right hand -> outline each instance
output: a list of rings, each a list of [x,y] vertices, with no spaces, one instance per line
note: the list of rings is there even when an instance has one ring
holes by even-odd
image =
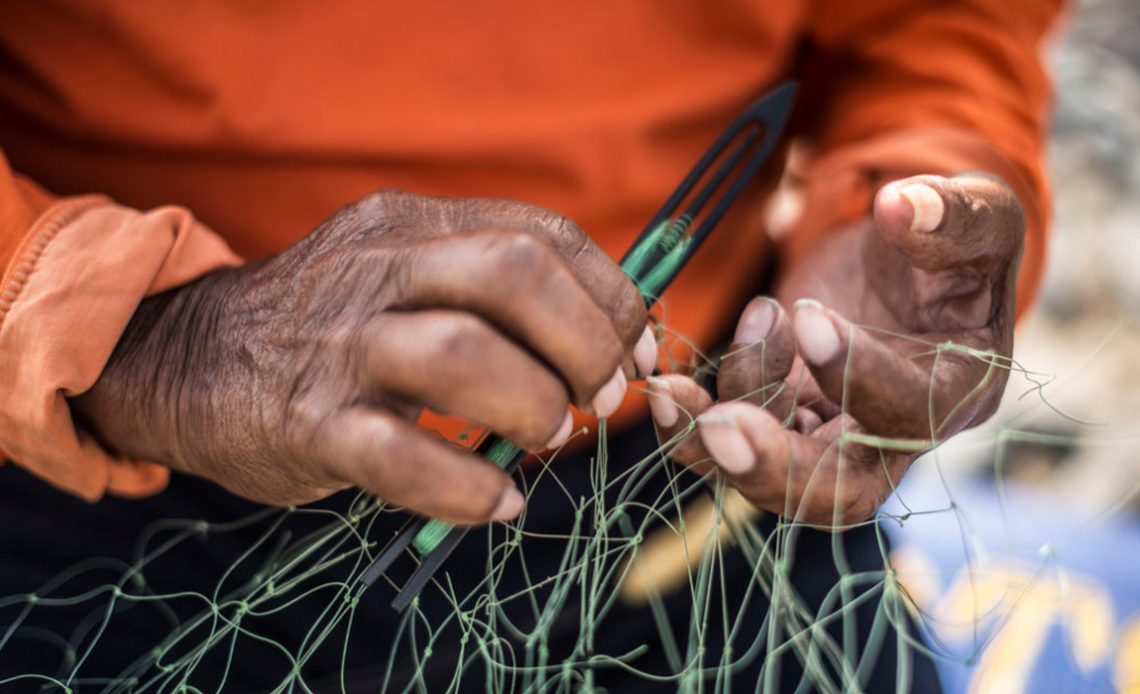
[[[385,190],[343,208],[289,250],[266,261],[210,274],[193,283],[143,302],[94,388],[71,401],[80,419],[110,450],[202,476],[255,501],[283,505],[312,501],[349,486],[359,486],[396,505],[457,524],[511,518],[522,509],[522,497],[505,472],[414,425],[424,407],[469,418],[531,451],[559,444],[571,433],[570,404],[603,417],[614,413],[624,396],[627,377],[652,371],[656,353],[641,296],[619,268],[575,224],[545,208],[504,200],[439,198]]]

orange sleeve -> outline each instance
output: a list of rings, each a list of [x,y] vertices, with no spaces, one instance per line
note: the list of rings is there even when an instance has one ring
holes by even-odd
[[[187,282],[215,268],[240,262],[223,241],[181,208],[166,207],[144,212],[120,206],[100,195],[55,198],[23,177],[13,173],[0,152],[0,340],[0,461],[6,456],[59,488],[93,501],[106,492],[128,495],[152,494],[165,484],[167,470],[151,463],[116,458],[100,448],[93,439],[73,423],[66,398],[83,392],[93,386],[138,304],[147,296]]]
[[[1027,239],[1018,285],[1019,312],[1027,306],[1038,285],[1045,259],[1045,237],[1050,209],[1049,192],[1043,169],[1043,150],[1051,90],[1042,61],[1042,43],[1061,10],[1062,0],[817,0],[808,18],[809,47],[803,70],[806,94],[813,101],[801,105],[807,122],[804,134],[816,151],[804,179],[804,213],[789,242],[789,261],[793,264],[820,235],[869,213],[874,194],[881,185],[898,178],[923,173],[950,174],[973,169],[1001,175],[1017,193],[1027,213]]]

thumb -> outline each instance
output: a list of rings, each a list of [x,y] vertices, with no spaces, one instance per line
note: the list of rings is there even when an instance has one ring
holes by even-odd
[[[925,175],[895,181],[881,188],[874,202],[874,223],[880,237],[901,252],[913,266],[930,271],[982,266],[1007,265],[1020,255],[1026,223],[1023,208],[1011,188],[997,176],[981,173],[967,173],[949,177]]]

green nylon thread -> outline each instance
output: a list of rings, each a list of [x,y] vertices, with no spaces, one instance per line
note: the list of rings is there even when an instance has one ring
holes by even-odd
[[[648,299],[658,297],[668,282],[676,273],[687,254],[690,237],[682,237],[680,242],[676,244],[660,262],[655,265],[642,277],[634,280],[643,296]]]
[[[674,219],[668,219],[659,224],[649,235],[632,250],[621,265],[622,269],[638,287],[643,297],[647,300],[656,298],[684,260],[689,246],[690,238],[685,234],[692,221],[687,215]],[[427,556],[439,546],[453,528],[452,524],[432,518],[417,534],[411,544],[421,556]],[[503,469],[521,449],[504,439],[500,439],[493,443],[486,455],[486,459]],[[646,270],[646,264],[655,250],[665,254],[659,261]]]
[[[672,220],[667,219],[659,224],[654,231],[633,248],[621,265],[621,269],[632,279],[639,278],[652,250],[659,246],[666,235]]]
[[[647,302],[655,301],[666,284],[676,273],[687,255],[691,239],[686,233],[692,221],[686,214],[678,218],[666,220],[660,224],[644,241],[636,246],[621,266],[623,270],[637,286],[640,292]],[[646,269],[647,260],[654,250],[664,254],[656,263]]]

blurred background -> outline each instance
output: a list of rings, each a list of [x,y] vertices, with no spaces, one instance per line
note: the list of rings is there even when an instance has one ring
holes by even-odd
[[[922,610],[928,642],[939,655],[948,692],[1140,692],[1140,3],[1136,0],[1082,0],[1051,47],[1049,57],[1057,92],[1050,156],[1055,199],[1051,253],[1041,299],[1019,327],[1014,359],[1031,374],[1013,374],[1001,412],[985,428],[965,433],[917,464],[892,505],[892,512],[942,509],[934,514],[912,516],[895,529],[901,544],[893,557],[902,581]]]

